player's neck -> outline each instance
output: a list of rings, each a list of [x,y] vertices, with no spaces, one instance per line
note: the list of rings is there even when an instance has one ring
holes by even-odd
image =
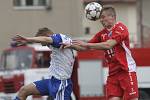
[[[111,25],[105,28],[109,31],[111,31],[113,27],[113,26],[114,25]]]

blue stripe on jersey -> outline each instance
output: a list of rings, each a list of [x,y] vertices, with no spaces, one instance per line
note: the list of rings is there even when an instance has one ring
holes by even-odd
[[[53,40],[52,46],[58,48],[62,45],[60,44],[62,41],[61,35],[57,33],[58,34],[53,34],[51,37]]]

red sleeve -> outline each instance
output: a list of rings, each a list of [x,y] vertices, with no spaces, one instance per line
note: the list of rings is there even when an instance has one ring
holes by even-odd
[[[97,43],[101,42],[101,32],[98,32],[92,39],[87,42],[89,43]]]
[[[127,27],[122,24],[117,24],[119,25],[115,25],[117,26],[113,29],[112,34],[112,39],[114,39],[118,42],[116,43],[121,43],[123,41],[128,38],[129,35]]]

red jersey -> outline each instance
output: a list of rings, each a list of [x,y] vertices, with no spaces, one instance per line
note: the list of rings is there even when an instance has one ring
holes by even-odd
[[[112,49],[106,50],[105,51],[105,55],[106,61],[109,67],[109,75],[112,75],[120,71],[121,70],[123,70],[131,72],[135,72],[136,70],[136,64],[133,58],[132,57],[130,50],[129,41],[129,33],[127,28],[123,23],[119,22],[117,23],[116,23],[113,27],[111,31],[109,31],[105,28],[103,29],[94,36],[89,42],[90,43],[95,43],[104,42],[108,40],[109,39],[113,39],[117,41],[117,43]]]

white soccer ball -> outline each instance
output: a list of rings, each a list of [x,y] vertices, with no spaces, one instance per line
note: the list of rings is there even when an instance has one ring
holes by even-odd
[[[87,19],[94,21],[98,20],[100,16],[100,13],[102,9],[102,5],[96,2],[90,2],[92,3],[88,3],[85,8],[85,15]]]

